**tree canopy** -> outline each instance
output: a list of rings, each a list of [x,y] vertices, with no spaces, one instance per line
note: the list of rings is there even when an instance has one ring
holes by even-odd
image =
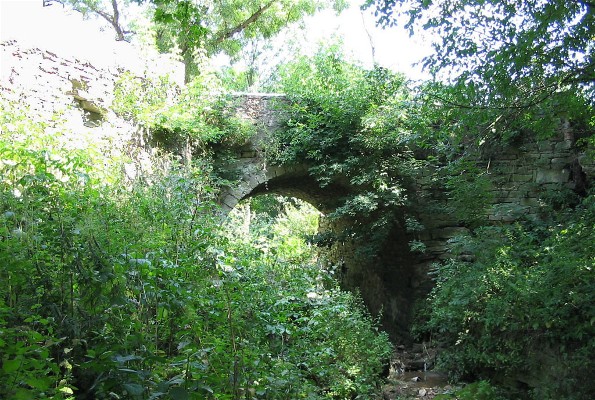
[[[157,41],[161,49],[168,50],[177,47],[182,55],[186,68],[186,81],[195,71],[193,61],[196,52],[200,49],[211,55],[223,52],[232,57],[237,55],[249,40],[257,38],[269,39],[273,37],[289,24],[299,21],[305,16],[330,6],[339,11],[346,7],[346,0],[270,0],[266,2],[255,0],[228,0],[215,2],[206,0],[150,0],[154,7],[154,19],[156,23]]]
[[[269,0],[265,2],[254,0],[226,0],[222,1],[202,0],[52,0],[58,3],[69,6],[87,16],[94,15],[108,22],[116,34],[116,40],[128,40],[132,31],[123,20],[122,15],[132,3],[146,5],[153,19],[156,44],[160,51],[167,52],[171,51],[180,53],[185,66],[185,79],[187,83],[198,72],[197,57],[199,51],[209,56],[218,54],[222,52],[232,57],[237,57],[244,48],[251,42],[262,39],[267,40],[272,38],[289,25],[300,21],[305,17],[323,9],[332,7],[338,13],[348,6],[347,0]]]
[[[456,0],[447,2],[428,0],[369,0],[364,7],[373,7],[379,26],[388,27],[404,22],[411,33],[421,28],[431,33],[434,42],[435,54],[425,60],[425,67],[468,86],[479,86],[484,89],[482,95],[474,99],[480,102],[494,101],[513,107],[523,107],[542,101],[557,93],[568,91],[578,91],[584,93],[592,103],[595,99],[595,67],[593,39],[595,32],[595,3],[591,1],[499,0]]]

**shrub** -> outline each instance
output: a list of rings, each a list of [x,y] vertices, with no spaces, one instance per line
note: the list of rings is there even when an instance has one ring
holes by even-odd
[[[537,387],[538,398],[560,398],[577,399],[588,398],[590,389],[579,383],[585,377],[582,372],[593,368],[593,360],[587,355],[594,350],[593,299],[595,284],[593,272],[595,248],[595,197],[590,195],[574,210],[568,210],[553,220],[551,224],[519,223],[509,226],[478,227],[471,236],[460,237],[457,242],[460,252],[475,255],[475,262],[464,262],[453,259],[435,267],[436,286],[430,297],[428,319],[420,330],[434,333],[443,348],[441,363],[455,378],[475,376],[520,378]]]

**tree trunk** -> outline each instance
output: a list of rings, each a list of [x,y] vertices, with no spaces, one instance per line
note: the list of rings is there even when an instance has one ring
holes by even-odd
[[[182,51],[183,62],[184,66],[184,83],[187,84],[189,83],[192,77],[192,69],[194,61],[192,53],[192,51],[188,49]]]

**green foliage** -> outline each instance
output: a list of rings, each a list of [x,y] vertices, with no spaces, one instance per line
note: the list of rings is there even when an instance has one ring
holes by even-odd
[[[425,85],[421,96],[422,106],[429,106],[432,125],[443,125],[443,135],[453,134],[458,140],[466,138],[477,144],[500,144],[523,133],[545,136],[554,134],[561,121],[569,121],[576,129],[576,138],[593,135],[588,123],[593,113],[594,89],[592,36],[595,28],[593,5],[586,1],[541,1],[535,0],[513,1],[475,1],[460,0],[445,2],[418,0],[369,0],[364,7],[373,7],[380,26],[388,27],[403,23],[412,33],[424,30],[432,38],[435,52],[426,58],[424,65],[434,75],[434,81]]]
[[[285,394],[279,398],[350,398],[356,395],[370,396],[377,392],[379,374],[392,349],[386,334],[377,332],[377,322],[373,321],[356,295],[338,290],[336,281],[316,263],[312,248],[305,240],[317,231],[318,212],[305,202],[279,197],[266,196],[245,202],[231,217],[230,236],[236,243],[236,260],[259,257],[256,266],[239,271],[246,283],[247,272],[251,270],[250,277],[271,286],[272,297],[268,298],[259,283],[253,288],[259,295],[247,295],[254,309],[254,326],[263,321],[262,329],[268,333],[269,346],[277,352],[271,368],[281,368],[279,375],[268,377],[266,381],[258,380],[262,387],[255,390],[266,393],[265,398],[278,398],[275,393],[280,390]],[[262,207],[262,202],[267,203],[266,210],[271,210],[270,202],[279,203],[274,219]],[[242,290],[252,290],[245,282]]]
[[[114,98],[112,105],[114,112],[123,118],[137,122],[148,122],[152,116],[168,103],[172,101],[180,90],[167,76],[161,77],[154,79],[135,77],[131,72],[124,72],[115,83],[114,92]]]
[[[232,67],[222,67],[218,73],[218,75],[222,82],[223,87],[228,90],[234,92],[248,92],[254,83],[256,76],[256,72],[252,67],[242,71]]]
[[[190,82],[183,88],[179,88],[166,77],[160,77],[156,79],[139,78],[125,72],[116,84],[113,108],[116,113],[125,118],[132,119],[150,129],[156,138],[169,145],[179,145],[188,140],[195,146],[205,149],[205,144],[241,142],[254,133],[253,127],[233,115],[234,107],[233,99],[221,93],[219,80],[212,74],[204,74]]]
[[[356,221],[353,226],[357,227],[354,232],[346,232],[347,236],[354,235],[370,245],[370,254],[375,253],[395,222],[395,211],[405,203],[405,187],[407,180],[418,166],[412,156],[413,136],[407,125],[409,93],[404,77],[381,68],[368,71],[344,61],[338,46],[319,51],[314,57],[300,57],[293,63],[281,67],[278,73],[278,90],[287,94],[291,101],[288,106],[286,126],[277,132],[268,154],[277,163],[297,163],[310,165],[310,173],[323,187],[333,183],[342,182],[354,193],[345,199],[329,217],[334,218],[350,217]],[[370,240],[370,235],[377,235]]]
[[[50,356],[55,349],[60,349],[60,340],[54,334],[55,323],[53,319],[49,319],[38,315],[36,311],[42,304],[32,305],[28,318],[22,319],[17,326],[15,319],[15,314],[2,298],[0,302],[0,331],[2,335],[0,342],[0,354],[2,358],[2,367],[0,371],[0,394],[15,399],[43,398],[54,399],[72,399],[73,389],[71,372],[72,366],[69,362],[67,354],[61,354],[62,362],[54,359]]]
[[[0,281],[0,398],[28,399],[32,398],[71,399],[81,397],[143,399],[224,399],[351,398],[357,395],[369,398],[377,392],[382,365],[391,351],[386,335],[380,333],[356,296],[338,290],[332,278],[316,264],[311,247],[289,231],[299,225],[303,234],[311,234],[316,227],[316,214],[296,211],[304,206],[292,203],[278,208],[278,216],[268,216],[271,246],[256,246],[251,235],[234,234],[233,226],[223,229],[213,199],[215,194],[207,160],[196,159],[194,165],[180,166],[173,160],[164,163],[167,167],[133,182],[122,179],[119,169],[99,170],[94,165],[112,164],[107,158],[98,162],[92,137],[81,152],[68,147],[69,140],[53,133],[3,103],[0,154]]]
[[[545,2],[536,0],[512,1],[500,1],[490,0],[477,2],[460,0],[445,3],[425,0],[368,0],[367,6],[375,5],[375,13],[381,25],[392,26],[400,22],[399,17],[404,15],[407,28],[412,30],[420,28],[430,31],[434,36],[435,54],[427,58],[426,65],[433,69],[447,70],[463,83],[481,85],[491,100],[500,95],[500,104],[507,100],[518,106],[542,100],[559,92],[574,92],[584,90],[593,101],[593,50],[591,42],[594,29],[593,4],[587,1],[566,2],[562,0]]]
[[[249,40],[257,38],[268,39],[272,38],[288,25],[297,22],[323,8],[332,7],[339,12],[347,6],[344,0],[283,0],[262,2],[255,0],[229,0],[213,2],[205,1],[151,0],[154,5],[154,19],[156,23],[157,43],[162,50],[170,50],[175,47],[180,52],[186,68],[185,81],[189,82],[191,77],[199,75],[201,71],[194,62],[198,52],[204,52],[211,55],[223,52],[233,57],[237,55]]]
[[[454,259],[435,267],[436,286],[430,298],[430,312],[422,329],[434,333],[444,348],[441,359],[442,365],[456,377],[475,375],[496,376],[541,375],[537,398],[552,398],[585,399],[589,397],[589,389],[579,383],[584,378],[582,372],[594,368],[590,355],[594,349],[593,307],[595,236],[595,197],[591,194],[574,210],[565,212],[548,225],[517,224],[512,226],[478,228],[471,237],[462,237],[456,242],[460,254],[474,254],[475,262],[462,262]]]
[[[444,166],[444,171],[439,171],[438,174],[442,175],[445,181],[444,185],[449,196],[448,207],[450,214],[455,216],[458,220],[469,226],[473,227],[486,224],[488,207],[492,205],[493,199],[493,195],[491,191],[492,185],[485,171],[481,171],[475,162],[471,162],[466,158],[462,157]]]

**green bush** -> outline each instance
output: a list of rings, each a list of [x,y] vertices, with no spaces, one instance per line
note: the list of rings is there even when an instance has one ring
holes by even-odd
[[[497,392],[499,391],[487,381],[483,380],[468,385],[452,394],[441,394],[433,398],[439,400],[446,400],[450,399],[463,400],[503,400],[506,398]]]
[[[291,101],[282,107],[286,118],[283,128],[276,131],[266,154],[272,163],[287,164],[296,163],[310,165],[309,173],[322,187],[339,183],[348,188],[349,192],[328,218],[349,218],[350,230],[345,232],[344,237],[331,238],[337,240],[352,239],[366,244],[359,249],[366,256],[378,255],[386,237],[397,222],[396,211],[407,203],[406,187],[418,167],[412,152],[416,138],[409,126],[411,94],[403,76],[379,67],[369,71],[344,60],[339,49],[333,46],[321,50],[312,57],[301,57],[279,69],[277,86],[272,89],[285,93]]]
[[[590,386],[579,383],[586,378],[584,371],[593,370],[593,361],[589,355],[595,350],[594,303],[595,277],[593,271],[595,264],[595,197],[590,195],[574,210],[567,210],[553,220],[551,224],[520,223],[510,226],[497,226],[477,228],[471,236],[457,238],[456,244],[461,254],[474,254],[474,262],[465,262],[454,259],[437,266],[434,270],[436,285],[429,299],[428,321],[419,329],[434,334],[443,349],[440,362],[455,378],[481,376],[496,378],[524,378],[531,384],[536,385],[537,398],[585,399],[589,397]]]
[[[124,73],[115,84],[113,110],[121,117],[132,120],[150,129],[154,137],[159,139],[161,143],[172,147],[179,146],[189,139],[194,147],[200,147],[204,152],[206,144],[219,143],[241,143],[254,132],[252,125],[241,120],[234,115],[234,100],[222,93],[221,84],[215,76],[207,73],[199,76],[182,88],[179,87],[166,76],[152,79],[136,77],[129,73]]]
[[[229,234],[223,228],[214,199],[216,192],[208,159],[196,159],[194,165],[179,165],[172,158],[166,167],[132,182],[124,180],[115,160],[94,158],[102,155],[91,137],[87,150],[73,150],[66,138],[50,134],[41,125],[7,105],[0,114],[5,128],[0,135],[0,280],[5,284],[0,287],[0,397],[22,399],[38,398],[67,399],[86,396],[98,399],[231,399],[344,398],[373,396],[378,388],[382,363],[388,356],[391,346],[355,296],[336,289],[336,284],[314,261],[313,249],[289,228],[301,226],[300,234],[310,234],[316,226],[316,214],[304,214],[291,207],[280,208],[278,215],[263,222],[262,231],[269,231],[270,246],[255,246],[252,235]]]

